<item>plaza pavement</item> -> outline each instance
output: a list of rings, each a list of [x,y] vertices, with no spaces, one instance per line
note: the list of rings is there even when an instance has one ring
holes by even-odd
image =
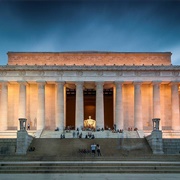
[[[138,173],[132,174],[123,174],[125,173],[119,174],[110,174],[112,173],[105,174],[97,173],[99,174],[94,173],[96,174],[82,174],[78,173],[80,174],[0,174],[0,179],[3,180],[176,180],[180,179],[180,174],[165,174],[167,173],[161,174],[136,174]]]

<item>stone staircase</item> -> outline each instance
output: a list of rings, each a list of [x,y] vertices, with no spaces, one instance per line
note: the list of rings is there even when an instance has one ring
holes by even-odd
[[[106,138],[108,139],[102,138],[89,139],[69,138],[62,139],[58,138],[34,138],[31,147],[35,147],[35,151],[28,151],[26,155],[6,155],[0,156],[0,173],[180,173],[180,155],[153,155],[151,150],[145,138]],[[90,147],[91,143],[100,144],[102,156],[92,155],[90,151]],[[85,149],[85,152],[81,151]]]
[[[48,138],[34,138],[30,146],[31,147],[35,147],[35,151],[28,151],[26,156],[15,156],[17,155],[9,156],[0,156],[0,161],[7,161],[11,160],[16,161],[38,161],[43,160],[47,161],[70,160],[94,160],[90,152],[86,153],[80,152],[83,150],[90,151],[90,147],[92,143],[100,144],[102,155],[101,157],[95,157],[102,160],[123,160],[127,158],[133,159],[137,160],[152,156],[152,152],[146,140],[141,138],[129,138],[125,139],[110,138],[106,139],[104,138],[88,139],[70,138],[72,139]]]

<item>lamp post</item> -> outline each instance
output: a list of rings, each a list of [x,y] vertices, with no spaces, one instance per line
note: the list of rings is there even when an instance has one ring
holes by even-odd
[[[20,131],[26,131],[26,125],[27,119],[23,118],[19,118],[20,127]]]
[[[159,126],[160,118],[154,118],[152,119],[153,123],[153,131],[159,131]]]

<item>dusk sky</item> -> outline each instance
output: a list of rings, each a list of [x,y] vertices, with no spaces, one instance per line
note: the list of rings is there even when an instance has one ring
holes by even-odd
[[[57,52],[80,51],[97,51],[120,52],[172,52],[172,63],[175,65],[180,65],[180,0],[104,0],[50,0],[39,0],[35,1],[25,0],[0,0],[0,65],[7,65],[7,51],[24,52]]]

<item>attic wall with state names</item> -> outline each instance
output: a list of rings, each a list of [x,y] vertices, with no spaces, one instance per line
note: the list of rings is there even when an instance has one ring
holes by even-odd
[[[84,52],[54,53],[50,53],[46,52],[42,53],[39,52],[35,53],[25,53],[12,52],[8,52],[8,65],[52,65],[50,66],[57,65],[90,65],[88,66],[95,65],[101,66],[106,65],[153,65],[170,65],[171,63],[171,55],[173,55],[169,52],[143,53],[124,53],[116,52],[118,53],[98,52]]]

